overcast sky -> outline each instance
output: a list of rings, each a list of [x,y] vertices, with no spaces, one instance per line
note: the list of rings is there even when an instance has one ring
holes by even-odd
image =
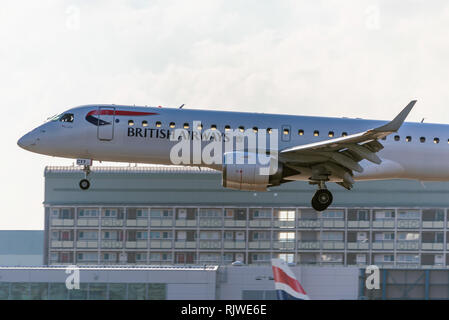
[[[250,111],[304,115],[343,116],[382,119],[391,119],[411,100],[417,98],[418,103],[408,119],[415,121],[449,123],[449,2],[444,0],[377,1],[345,0],[307,1],[205,0],[175,1],[61,0],[15,1],[3,0],[0,9],[0,102],[3,113],[0,129],[2,157],[0,229],[43,229],[44,166],[49,165],[71,165],[73,161],[42,156],[21,150],[16,144],[19,137],[44,121],[47,117],[81,104],[105,103],[147,105],[175,107],[185,103],[187,108]]]

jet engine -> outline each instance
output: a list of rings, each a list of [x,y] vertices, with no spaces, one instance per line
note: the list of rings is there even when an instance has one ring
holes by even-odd
[[[226,188],[251,191],[266,191],[269,186],[280,185],[282,178],[282,163],[279,162],[277,158],[269,155],[245,152],[230,152],[224,154],[222,170],[222,186]]]

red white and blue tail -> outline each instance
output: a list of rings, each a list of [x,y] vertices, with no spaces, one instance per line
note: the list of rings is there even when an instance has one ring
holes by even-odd
[[[309,300],[309,298],[301,285],[285,261],[281,259],[271,259],[272,263],[272,267],[277,295],[279,300]]]

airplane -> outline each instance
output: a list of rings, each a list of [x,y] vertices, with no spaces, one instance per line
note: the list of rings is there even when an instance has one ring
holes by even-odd
[[[417,100],[413,100],[391,121],[286,115],[257,113],[202,110],[182,108],[142,107],[119,105],[86,105],[70,109],[50,119],[19,139],[17,144],[26,150],[45,155],[77,159],[77,164],[82,166],[85,176],[79,183],[80,189],[87,190],[90,186],[89,173],[93,161],[105,161],[173,165],[173,148],[182,140],[188,141],[191,147],[199,139],[201,148],[214,139],[222,144],[238,138],[225,139],[228,132],[253,132],[261,135],[258,141],[267,143],[265,149],[255,149],[247,145],[239,149],[215,149],[211,154],[223,161],[211,162],[205,158],[195,158],[195,151],[188,155],[189,160],[179,164],[183,165],[213,168],[222,172],[222,185],[227,188],[251,191],[264,191],[287,182],[302,180],[318,187],[310,203],[317,212],[325,210],[333,203],[333,196],[325,184],[333,182],[350,191],[356,181],[391,179],[411,179],[423,181],[440,181],[449,180],[449,126],[442,124],[404,122]],[[244,160],[256,158],[262,154],[270,160],[264,162],[240,163],[231,159]],[[188,135],[175,136],[177,129]],[[269,173],[261,173],[264,167],[269,168]],[[217,135],[203,136],[207,132],[217,133]]]
[[[307,294],[297,279],[295,275],[283,259],[271,259],[273,275],[275,283],[275,287],[278,300],[310,300]]]

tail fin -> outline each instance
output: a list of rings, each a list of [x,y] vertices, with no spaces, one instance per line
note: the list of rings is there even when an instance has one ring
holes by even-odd
[[[279,300],[309,300],[309,298],[301,285],[285,261],[281,259],[271,259],[276,291],[277,291],[277,296]]]

